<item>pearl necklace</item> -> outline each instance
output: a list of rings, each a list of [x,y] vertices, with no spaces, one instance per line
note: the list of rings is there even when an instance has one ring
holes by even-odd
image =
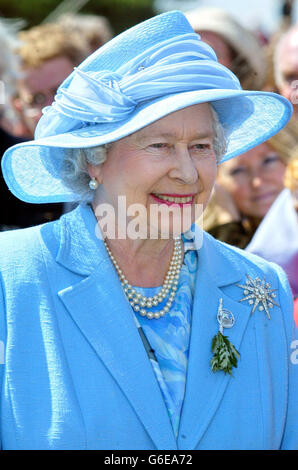
[[[112,262],[119,276],[122,287],[127,298],[134,311],[145,317],[145,316],[149,319],[158,319],[168,313],[174,300],[176,293],[181,269],[183,260],[183,255],[181,245],[180,238],[174,238],[174,249],[168,272],[165,277],[163,284],[159,292],[155,295],[151,297],[147,297],[142,295],[135,290],[128,281],[119,266],[115,258],[108,247],[105,238],[104,240],[104,244]],[[160,311],[153,312],[145,310],[157,306],[167,298],[168,297],[166,304]]]

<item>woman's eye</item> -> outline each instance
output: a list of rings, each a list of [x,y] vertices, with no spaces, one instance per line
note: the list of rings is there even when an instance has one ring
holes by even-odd
[[[268,165],[273,164],[280,161],[280,157],[277,155],[271,155],[273,156],[269,156],[264,159],[263,162],[264,165]]]
[[[284,78],[284,80],[288,83],[292,83],[294,81],[298,80],[298,75],[296,74],[289,74],[291,75],[286,75]]]
[[[240,168],[236,168],[230,171],[230,176],[234,176],[243,175],[247,173],[247,170],[243,167],[238,167]]]
[[[203,150],[210,149],[210,144],[206,143],[201,143],[193,145],[193,148],[196,150]]]
[[[152,143],[154,144],[150,144],[151,149],[152,148],[159,149],[168,148],[168,144],[164,143]]]

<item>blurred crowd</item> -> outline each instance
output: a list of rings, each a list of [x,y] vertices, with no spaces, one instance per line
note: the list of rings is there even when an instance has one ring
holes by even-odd
[[[293,105],[294,112],[288,126],[272,138],[238,157],[219,166],[216,186],[207,209],[204,214],[204,229],[220,240],[259,255],[282,266],[287,273],[294,296],[298,296],[298,66],[298,24],[291,24],[289,12],[285,12],[279,28],[269,37],[247,29],[223,9],[200,7],[185,13],[193,28],[215,51],[219,61],[235,73],[244,89],[260,91],[273,91],[289,99]],[[0,35],[2,47],[0,53],[0,79],[2,85],[0,99],[0,158],[9,146],[34,138],[34,130],[44,108],[52,103],[58,87],[74,68],[92,52],[114,36],[109,20],[99,16],[68,13],[61,16],[53,23],[46,23],[20,32],[4,18],[0,19]],[[0,175],[1,206],[0,211],[0,230],[26,227],[56,219],[68,208],[60,204],[34,205],[19,201],[10,193]],[[262,122],[256,122],[256,126],[262,126]]]
[[[243,88],[249,90],[276,92],[290,100],[293,106],[293,115],[288,125],[280,132],[265,142],[235,158],[218,166],[217,183],[203,219],[204,229],[220,240],[251,252],[280,265],[287,273],[294,297],[298,297],[298,24],[291,24],[289,17],[285,14],[278,30],[268,38],[247,29],[224,10],[212,8],[198,8],[187,13],[187,17],[194,29],[215,51],[220,62],[232,70],[238,78]],[[262,122],[256,122],[255,126],[262,126]]]

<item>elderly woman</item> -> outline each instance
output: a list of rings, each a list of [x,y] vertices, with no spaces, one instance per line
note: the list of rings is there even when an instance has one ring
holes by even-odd
[[[46,109],[38,125],[35,141],[12,147],[4,155],[3,172],[11,191],[21,199],[32,202],[81,201],[78,207],[57,221],[33,228],[2,234],[0,256],[1,287],[0,312],[3,365],[1,371],[1,436],[3,449],[293,449],[298,447],[297,418],[297,373],[290,359],[293,330],[292,300],[283,270],[258,258],[222,244],[192,225],[200,210],[206,206],[215,181],[217,163],[233,157],[265,140],[286,124],[291,114],[291,105],[282,97],[268,93],[243,91],[234,75],[218,62],[212,49],[201,41],[181,12],[171,12],[153,18],[123,33],[106,44],[80,65],[60,87],[53,105]]]

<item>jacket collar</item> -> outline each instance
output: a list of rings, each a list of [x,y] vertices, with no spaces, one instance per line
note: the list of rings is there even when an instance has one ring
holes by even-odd
[[[86,204],[81,204],[74,210],[66,214],[60,219],[61,227],[58,253],[56,259],[58,263],[75,273],[88,276],[99,267],[99,265],[110,258],[107,253],[97,225],[97,220],[90,205]]]
[[[60,246],[56,260],[60,264],[73,272],[83,275],[82,280],[58,292],[59,296],[72,318],[120,387],[147,431],[157,449],[176,449],[177,446],[168,413],[157,381],[135,324],[131,308],[124,294],[117,274],[105,248],[103,241],[98,238],[96,230],[96,219],[91,208],[85,205],[79,207],[71,213],[67,214],[61,219]]]
[[[102,241],[98,238],[96,230],[96,219],[91,208],[85,204],[61,218],[60,246],[57,257],[57,262],[69,270],[82,275],[82,280],[62,290],[58,294],[73,319],[121,388],[158,449],[177,449],[177,445],[163,398],[150,363],[135,325],[130,305],[123,294],[120,282]],[[222,297],[224,307],[232,311],[236,321],[235,326],[227,333],[238,351],[250,313],[250,309],[226,295],[221,288],[244,280],[243,275],[227,248],[197,228],[194,244],[198,250],[199,261],[193,309],[191,338],[186,391],[181,419],[178,441],[179,448],[194,449],[203,435],[213,417],[230,378],[221,372],[214,373],[210,372],[211,346],[212,337],[219,331],[216,318],[219,300]]]
[[[60,244],[56,260],[61,265],[78,274],[85,275],[89,275],[98,268],[100,264],[109,259],[98,227],[96,218],[90,205],[86,204],[80,204],[75,210],[65,215],[60,219],[61,223]],[[198,250],[202,264],[202,256],[204,260],[204,269],[208,269],[212,274],[212,281],[219,287],[221,287],[232,284],[240,280],[243,276],[242,272],[234,259],[222,243],[220,251],[215,245],[218,244],[213,238],[201,229],[198,225],[194,224],[192,228],[191,236],[185,244],[188,249],[193,249]]]
[[[204,271],[209,273],[212,279],[212,284],[221,287],[227,286],[236,282],[243,278],[243,274],[233,256],[231,256],[231,251],[227,249],[225,244],[217,242],[214,238],[204,231],[197,224],[193,224],[191,232],[192,236],[185,245],[190,249],[196,249],[198,252],[200,261],[200,265]]]

